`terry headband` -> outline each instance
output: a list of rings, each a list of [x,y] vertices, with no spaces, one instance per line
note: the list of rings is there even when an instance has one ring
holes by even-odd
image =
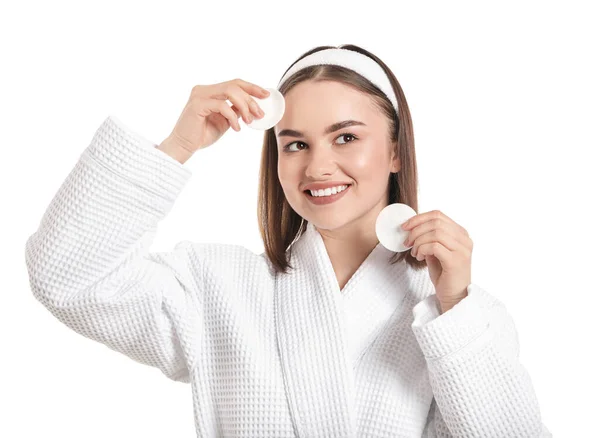
[[[298,71],[306,67],[316,65],[338,65],[352,70],[358,73],[367,79],[384,92],[393,105],[399,115],[398,105],[393,88],[385,72],[377,62],[361,53],[350,50],[337,48],[332,49],[325,49],[311,54],[301,59],[290,67],[280,81],[277,88],[279,90],[284,82],[292,75]]]

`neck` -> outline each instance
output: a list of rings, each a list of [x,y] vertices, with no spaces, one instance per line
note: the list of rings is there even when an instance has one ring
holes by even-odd
[[[335,229],[322,229],[315,225],[315,228],[321,236],[332,266],[335,272],[341,290],[353,274],[373,250],[378,245],[379,241],[376,234],[375,227],[376,220],[379,213],[386,205],[382,204],[372,210],[366,215]]]

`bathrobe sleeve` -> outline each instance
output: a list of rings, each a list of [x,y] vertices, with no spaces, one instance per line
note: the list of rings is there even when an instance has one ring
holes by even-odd
[[[469,437],[535,438],[553,436],[542,423],[540,409],[530,376],[519,360],[519,342],[515,325],[504,304],[472,282],[467,289],[468,295],[451,309],[442,314],[432,283],[432,293],[414,306],[412,328],[426,360],[434,398],[423,436],[424,438]]]
[[[189,344],[193,344],[194,328],[198,314],[193,295],[190,271],[188,242],[180,242],[171,252],[150,253],[148,249],[152,242],[158,222],[167,215],[179,193],[191,176],[190,170],[145,139],[129,129],[113,116],[109,116],[102,124],[47,208],[36,231],[26,241],[26,261],[31,289],[35,298],[63,323],[75,331],[141,363],[155,367],[172,380],[189,383],[188,361],[184,354]]]

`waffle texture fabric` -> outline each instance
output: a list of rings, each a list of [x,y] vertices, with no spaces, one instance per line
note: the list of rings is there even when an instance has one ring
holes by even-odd
[[[160,221],[166,217],[193,172],[111,114],[103,122],[46,209],[37,231],[28,237],[25,252],[31,290],[36,299],[58,319],[74,331],[140,363],[157,368],[170,380],[191,384],[197,437],[474,437],[552,437],[544,425],[530,376],[518,359],[519,345],[515,325],[504,304],[473,282],[468,287],[468,296],[442,315],[427,270],[416,271],[404,262],[392,265],[387,261],[394,254],[378,243],[341,291],[321,237],[311,222],[290,249],[291,272],[276,274],[264,252],[258,255],[240,245],[181,241],[167,252],[149,252]]]

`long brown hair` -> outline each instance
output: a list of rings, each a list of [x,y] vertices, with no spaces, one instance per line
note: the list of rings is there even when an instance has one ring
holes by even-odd
[[[407,103],[402,89],[396,77],[383,61],[368,51],[355,45],[343,45],[336,48],[353,50],[369,57],[379,64],[390,80],[399,106],[399,118],[392,103],[382,91],[362,76],[352,70],[336,65],[325,65],[311,66],[298,71],[283,83],[280,91],[284,96],[294,86],[304,81],[337,81],[354,88],[370,96],[389,121],[389,135],[400,161],[400,171],[389,175],[388,204],[400,202],[410,206],[418,213],[417,187],[417,168],[412,121]],[[287,201],[278,178],[278,151],[274,128],[265,131],[260,168],[257,212],[259,228],[265,247],[265,254],[277,272],[284,273],[290,268],[288,247],[306,231],[307,222],[293,210]],[[410,255],[410,251],[395,253],[389,260],[391,264],[404,260],[414,269],[423,269],[427,266],[425,260],[419,261]],[[305,53],[293,63],[315,52],[336,47],[332,46],[319,46]]]

